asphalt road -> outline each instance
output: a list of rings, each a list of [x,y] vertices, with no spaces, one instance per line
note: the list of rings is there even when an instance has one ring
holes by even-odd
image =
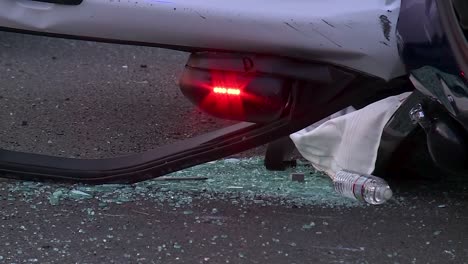
[[[221,194],[206,194],[206,190],[193,188],[189,191],[171,192],[159,200],[141,198],[127,202],[114,202],[103,205],[96,199],[66,200],[56,205],[50,203],[50,194],[58,187],[53,185],[26,187],[11,180],[0,180],[0,263],[464,263],[468,262],[468,239],[466,183],[454,182],[422,183],[423,182],[394,184],[396,198],[382,206],[331,205],[324,201],[306,205],[285,203],[282,199],[261,198],[266,202],[260,203],[253,199],[228,199]],[[200,113],[183,98],[177,87],[177,81],[187,57],[185,53],[157,49],[92,43],[0,33],[0,147],[9,149],[73,157],[109,157],[151,148],[228,124]],[[179,197],[189,198],[191,202],[173,205]]]
[[[0,37],[0,96],[1,143],[5,147],[32,152],[67,156],[92,158],[114,156],[134,152],[138,152],[214,129],[228,123],[205,115],[195,109],[182,95],[177,84],[189,54],[159,49],[110,45],[33,37],[2,33]]]

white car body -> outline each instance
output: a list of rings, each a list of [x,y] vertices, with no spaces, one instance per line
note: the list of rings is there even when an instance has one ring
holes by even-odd
[[[404,75],[405,71],[398,54],[395,31],[401,0],[222,0],[84,0],[80,5],[72,6],[24,0],[0,0],[0,28],[38,32],[71,36],[152,44],[179,48],[216,50],[268,54],[328,63],[346,67],[388,80]]]

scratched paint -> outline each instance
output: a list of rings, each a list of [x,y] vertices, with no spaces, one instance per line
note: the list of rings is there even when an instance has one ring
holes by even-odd
[[[224,50],[234,52],[258,53],[331,63],[380,77],[386,80],[404,75],[406,70],[400,59],[395,45],[396,39],[391,39],[391,26],[396,23],[399,11],[399,0],[376,1],[372,0],[308,1],[299,0],[287,1],[275,1],[263,0],[259,1],[241,0],[232,1],[198,0],[146,0],[128,1],[107,0],[109,1],[84,1],[80,8],[80,13],[69,7],[48,5],[31,1],[0,1],[0,26],[47,33],[51,33],[141,43],[186,50]],[[367,43],[377,43],[384,39],[389,45],[370,45]],[[383,30],[385,39],[381,38]],[[382,15],[381,20],[375,21]],[[385,14],[381,10],[388,10]]]
[[[379,18],[382,29],[384,36],[388,42],[389,40],[390,42],[390,34],[392,29],[392,25],[391,22],[386,15],[381,15]]]
[[[320,31],[316,28],[315,28],[313,23],[309,23],[309,27],[308,28],[325,39],[329,42],[336,46],[340,48],[342,48],[342,45],[338,43],[325,34]],[[314,38],[316,36],[309,34],[308,34],[301,30],[297,27],[293,26],[292,24],[287,22],[283,22],[287,27],[305,36],[310,38]],[[332,24],[327,23],[326,24],[330,26]]]
[[[321,19],[324,23],[333,28],[335,28],[335,26],[326,20],[325,19]]]

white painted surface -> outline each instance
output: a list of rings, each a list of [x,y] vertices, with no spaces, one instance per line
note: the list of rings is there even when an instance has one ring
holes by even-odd
[[[398,56],[395,34],[395,27],[399,12],[400,0],[212,0],[85,0],[80,6],[67,6],[35,2],[28,0],[0,0],[0,26],[5,27],[45,32],[82,36],[204,48],[210,48],[234,51],[267,53],[309,60],[328,62],[361,71],[387,79],[403,75],[405,70]],[[383,31],[382,16],[386,17],[390,23],[387,39]]]

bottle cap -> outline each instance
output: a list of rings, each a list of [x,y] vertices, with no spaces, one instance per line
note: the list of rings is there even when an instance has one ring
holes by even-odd
[[[390,188],[386,188],[383,193],[383,197],[385,200],[389,200],[393,195],[393,193],[391,189]]]

